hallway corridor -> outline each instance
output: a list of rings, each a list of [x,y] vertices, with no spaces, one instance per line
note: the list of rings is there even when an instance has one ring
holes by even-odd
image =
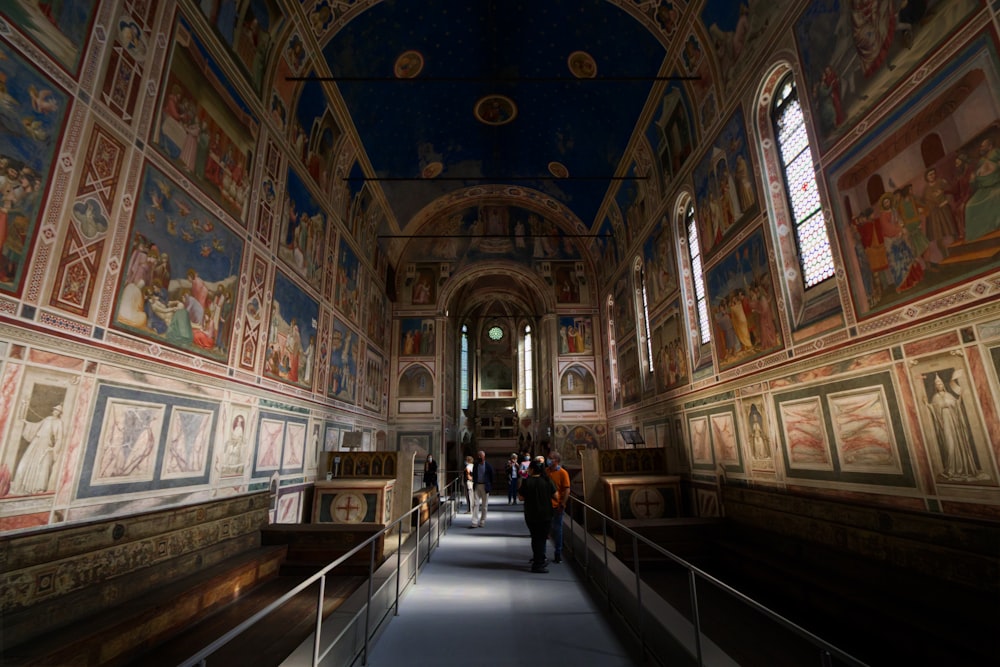
[[[367,664],[373,667],[418,667],[547,665],[562,664],[585,666],[615,667],[642,664],[622,642],[570,563],[550,564],[548,574],[534,574],[529,571],[530,546],[521,506],[508,506],[503,498],[493,497],[485,527],[470,528],[470,514],[458,514],[429,563],[421,569],[417,583],[401,601],[399,617],[394,617],[373,647]]]

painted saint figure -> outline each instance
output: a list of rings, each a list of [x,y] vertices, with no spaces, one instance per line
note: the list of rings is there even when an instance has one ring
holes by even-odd
[[[50,491],[52,484],[51,475],[63,436],[63,425],[61,419],[63,409],[61,405],[54,405],[50,415],[37,422],[25,422],[21,438],[30,442],[17,466],[12,480],[11,491],[12,495],[28,495]]]
[[[934,392],[928,402],[942,459],[943,477],[948,480],[965,481],[983,478],[973,447],[972,435],[969,429],[960,397],[962,389],[959,383],[959,372],[955,371],[949,382],[951,392],[939,374],[935,374],[933,381]]]

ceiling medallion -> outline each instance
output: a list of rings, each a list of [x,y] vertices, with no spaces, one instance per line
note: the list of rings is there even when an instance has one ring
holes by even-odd
[[[427,164],[422,170],[421,173],[422,178],[427,179],[432,179],[440,175],[443,170],[443,163],[436,161]]]
[[[420,52],[413,50],[409,50],[402,53],[396,60],[394,66],[394,74],[397,78],[404,79],[414,78],[420,74],[424,65],[424,59]]]
[[[513,100],[505,96],[495,94],[484,97],[477,101],[473,109],[475,117],[482,123],[493,126],[501,126],[510,123],[517,115],[517,107]]]
[[[557,178],[567,178],[569,174],[567,167],[558,161],[552,161],[548,163],[548,169],[551,174]]]
[[[583,51],[575,51],[568,56],[567,63],[570,71],[576,78],[587,79],[596,77],[597,71],[596,63],[591,55]]]

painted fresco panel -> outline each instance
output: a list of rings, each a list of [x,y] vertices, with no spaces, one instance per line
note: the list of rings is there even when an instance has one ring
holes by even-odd
[[[654,152],[654,159],[664,187],[668,186],[692,153],[697,136],[689,97],[683,86],[676,82],[672,82],[667,85],[652,122],[647,126],[646,136]],[[677,71],[673,76],[680,76]]]
[[[55,491],[56,482],[67,447],[72,415],[66,413],[74,404],[77,385],[73,376],[51,371],[27,367],[20,385],[20,396],[14,404],[4,448],[0,452],[0,498],[49,494]]]
[[[716,461],[726,467],[742,468],[742,458],[737,440],[735,420],[731,412],[713,414],[710,416],[711,436]]]
[[[354,324],[359,324],[360,311],[361,266],[357,256],[353,249],[341,238],[337,265],[336,282],[336,305],[339,312]]]
[[[784,348],[783,338],[775,300],[775,293],[762,229],[758,229],[732,252],[708,270],[706,274],[706,287],[713,330],[712,336],[719,368],[726,369]]]
[[[210,471],[207,462],[213,455],[212,434],[216,433],[219,405],[211,402],[114,385],[100,385],[96,397],[96,406],[91,423],[77,495],[81,498],[118,495],[209,483]]]
[[[994,486],[998,485],[996,463],[978,406],[977,387],[966,361],[962,356],[948,353],[923,357],[910,367],[910,377],[919,410],[920,423],[935,480],[939,484],[971,486]],[[990,392],[988,385],[979,390]]]
[[[753,172],[754,168],[745,126],[742,107],[738,107],[711,143],[693,171],[697,216],[701,246],[706,256],[710,256],[722,242],[755,217],[760,211],[759,197]]]
[[[327,224],[327,217],[321,206],[315,201],[305,184],[295,171],[289,167],[285,187],[287,194],[278,252],[279,257],[297,273],[304,278],[311,287],[318,292],[322,292],[324,273],[324,251],[326,246]]]
[[[857,11],[858,3],[847,0],[814,0],[799,17],[794,30],[803,67],[804,85],[799,88],[808,94],[816,131],[821,148],[825,149],[842,137],[871,109],[876,105],[929,56],[981,3],[976,0],[956,0],[900,3],[880,2],[867,3],[864,11]]]
[[[887,310],[997,268],[1000,251],[1000,78],[995,41],[983,37],[932,77],[910,100],[926,100],[925,104],[909,104],[872,131],[871,138],[831,165],[828,175],[841,244],[855,308],[861,317]]]
[[[90,34],[90,26],[98,5],[90,0],[66,0],[62,2],[41,2],[37,0],[9,0],[0,7],[0,12],[15,26],[29,36],[68,71],[76,72],[79,66],[83,49]]]
[[[178,407],[172,411],[167,432],[167,443],[161,467],[160,479],[173,479],[189,477],[200,477],[205,473],[211,442],[214,412],[207,410],[199,410]]]
[[[250,186],[249,177],[252,172],[252,159],[260,124],[218,65],[183,17],[177,17],[173,46],[152,142],[181,171],[240,222],[244,220]]]
[[[903,445],[906,441],[899,402],[890,371],[793,389],[775,395],[775,409],[787,476],[829,481],[839,481],[913,488],[915,481],[909,450]]]
[[[730,0],[707,0],[699,15],[707,31],[724,88],[729,91],[740,81],[757,55],[769,46],[767,35],[773,31],[788,4],[781,2],[734,2]]]
[[[655,379],[657,394],[689,382],[689,367],[686,329],[682,325],[683,320],[679,302],[675,301],[662,314],[652,333],[652,345],[654,360],[653,372]]]
[[[778,407],[787,467],[791,470],[832,470],[833,466],[824,421],[823,405],[818,397],[810,397],[804,399],[779,402]]]
[[[438,266],[434,265],[421,266],[416,269],[413,283],[410,292],[412,305],[429,305],[435,303],[437,298],[436,294]]]
[[[243,65],[256,91],[260,92],[267,63],[275,45],[275,39],[283,24],[283,12],[274,0],[252,0],[248,2],[200,2],[202,12],[232,50],[235,61]]]
[[[676,263],[676,253],[673,227],[665,216],[654,228],[643,247],[644,274],[645,282],[648,293],[649,308],[652,310],[662,303],[678,289],[678,281]]]
[[[756,470],[773,471],[775,468],[771,438],[771,431],[763,401],[760,397],[743,401],[743,413],[746,431],[745,446],[750,455],[751,467]]]
[[[303,492],[295,492],[293,493],[284,493],[279,498],[275,518],[275,523],[280,523],[293,524],[300,523],[301,517],[302,500]]]
[[[556,302],[560,304],[573,304],[581,302],[581,284],[577,272],[575,263],[567,262],[553,262],[551,268]]]
[[[312,387],[313,375],[315,371],[316,340],[319,312],[318,302],[278,270],[275,276],[267,347],[263,375],[308,389]]]
[[[360,351],[359,335],[338,319],[334,319],[327,391],[327,396],[352,404],[356,404]]]
[[[69,106],[69,98],[57,85],[5,44],[0,43],[0,72],[3,76],[0,86],[0,293],[19,294],[22,289],[27,260],[34,242],[38,223],[42,213],[41,206],[49,184],[59,142]]]
[[[593,355],[593,332],[592,321],[589,316],[560,316],[558,320],[559,351],[560,355],[571,355],[576,354]]]
[[[211,215],[151,164],[146,164],[130,236],[131,242],[121,279],[113,323],[117,327],[153,342],[165,344],[225,363],[228,359],[233,325],[234,301],[237,295],[243,248],[242,241],[217,218]]]
[[[364,407],[370,410],[379,411],[382,406],[382,400],[385,381],[385,361],[382,355],[370,346],[366,346],[366,355]]]
[[[286,424],[286,430],[283,450],[281,468],[282,473],[302,472],[306,442],[307,423],[300,421],[293,421],[289,420]]]
[[[434,319],[410,318],[400,319],[400,337],[399,356],[432,356],[435,352],[435,323]]]
[[[889,419],[887,402],[880,386],[856,391],[832,393],[827,396],[833,430],[833,439],[842,470],[868,472],[900,472],[900,465]]]
[[[591,396],[596,394],[596,383],[594,377],[590,371],[581,365],[576,364],[567,368],[560,377],[560,394],[563,396]]]
[[[690,438],[692,460],[694,467],[714,466],[714,455],[712,447],[709,419],[706,415],[688,418],[688,427]]]
[[[251,433],[248,426],[250,418],[250,408],[245,406],[232,406],[231,411],[231,419],[227,421],[228,428],[224,429],[222,437],[223,451],[219,454],[217,466],[220,478],[227,478],[242,477],[247,459],[247,446],[250,441]]]
[[[254,469],[254,476],[275,472],[279,469],[284,445],[285,431],[285,422],[277,416],[262,412],[259,419],[258,432],[258,441]]]

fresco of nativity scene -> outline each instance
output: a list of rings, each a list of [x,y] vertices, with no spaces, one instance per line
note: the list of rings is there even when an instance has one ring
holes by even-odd
[[[243,247],[240,239],[152,166],[147,165],[130,237],[131,241],[117,301],[114,320],[115,326],[156,343],[164,343],[223,363],[227,361],[233,326],[234,300],[237,293]]]

